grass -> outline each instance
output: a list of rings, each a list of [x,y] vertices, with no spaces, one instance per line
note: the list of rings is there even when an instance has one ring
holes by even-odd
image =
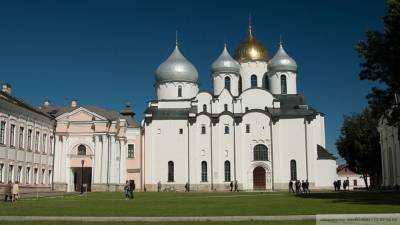
[[[148,222],[133,222],[129,223],[125,222],[113,222],[112,225],[313,225],[317,224],[313,221],[300,221],[278,222],[274,222],[252,221],[248,221],[244,222],[152,222],[154,223]],[[98,222],[94,223],[88,222],[35,222],[1,222],[0,220],[0,225],[40,225],[96,225],[109,225],[109,222]]]
[[[33,198],[21,199],[15,203],[0,201],[0,216],[85,216],[237,216],[260,215],[300,215],[358,213],[400,213],[400,192],[391,193],[377,192],[317,193],[306,195],[295,196],[284,193],[255,193],[136,193],[135,200],[125,201],[122,193],[89,193],[87,198],[77,195],[62,196],[39,198],[39,201]]]

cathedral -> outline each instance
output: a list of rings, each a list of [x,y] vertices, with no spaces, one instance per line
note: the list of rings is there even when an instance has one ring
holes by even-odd
[[[146,190],[156,190],[159,185],[169,190],[184,190],[186,184],[192,190],[228,190],[231,182],[237,183],[240,190],[267,190],[286,189],[290,180],[308,180],[311,188],[318,189],[329,188],[336,177],[336,160],[325,148],[324,114],[311,107],[297,91],[297,62],[287,54],[281,42],[275,55],[271,58],[263,44],[256,40],[250,25],[247,37],[238,47],[233,58],[225,46],[220,55],[211,65],[211,75],[213,86],[212,92],[199,91],[199,76],[195,66],[181,53],[178,41],[170,56],[157,67],[155,81],[155,88],[157,99],[149,102],[142,122],[144,163],[143,174],[143,182]]]

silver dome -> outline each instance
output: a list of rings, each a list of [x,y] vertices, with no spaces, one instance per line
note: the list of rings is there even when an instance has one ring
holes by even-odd
[[[282,45],[282,43],[280,43],[278,51],[276,53],[272,59],[268,62],[269,71],[273,72],[280,71],[291,71],[296,72],[297,70],[297,65],[296,61],[287,54]]]
[[[240,69],[240,66],[238,62],[232,58],[228,51],[227,52],[226,44],[220,56],[213,62],[211,67],[212,73],[219,73],[223,72],[234,73],[239,73]]]
[[[188,61],[181,53],[177,44],[175,49],[165,62],[159,65],[156,71],[156,80],[158,83],[178,81],[197,83],[198,79],[198,73],[196,69],[193,64]]]

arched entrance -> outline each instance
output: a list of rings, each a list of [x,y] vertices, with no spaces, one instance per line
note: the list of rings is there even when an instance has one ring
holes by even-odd
[[[257,166],[253,171],[253,189],[256,190],[265,190],[266,188],[266,172],[264,168],[260,166]]]

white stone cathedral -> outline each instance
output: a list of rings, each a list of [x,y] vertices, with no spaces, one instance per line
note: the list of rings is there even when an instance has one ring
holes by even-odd
[[[287,189],[289,180],[308,180],[311,188],[330,188],[336,177],[336,160],[325,148],[324,114],[309,106],[302,96],[297,93],[297,64],[285,51],[281,43],[274,57],[270,59],[266,48],[255,39],[249,26],[248,37],[236,50],[235,59],[231,57],[225,45],[221,54],[211,65],[213,85],[213,92],[199,91],[197,70],[182,54],[177,43],[170,57],[157,68],[155,86],[157,99],[149,102],[142,124],[144,132],[143,137],[144,167],[143,183],[148,190],[155,190],[160,182],[163,189],[180,190],[184,189],[185,184],[189,184],[191,190],[228,190],[231,181],[237,181],[240,190],[266,190]]]

